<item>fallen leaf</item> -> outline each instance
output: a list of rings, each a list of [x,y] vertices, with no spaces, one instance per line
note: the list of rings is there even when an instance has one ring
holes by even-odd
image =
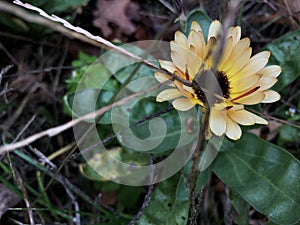
[[[122,35],[129,36],[135,33],[136,27],[132,20],[139,20],[139,5],[136,3],[130,1],[132,0],[98,0],[96,4],[97,9],[93,13],[94,16],[93,25],[101,30],[102,33],[105,38],[109,38],[114,32],[114,38],[121,38]]]
[[[20,198],[13,192],[4,185],[2,184],[0,184],[0,219],[4,213],[5,213],[7,209],[16,205],[20,200]]]

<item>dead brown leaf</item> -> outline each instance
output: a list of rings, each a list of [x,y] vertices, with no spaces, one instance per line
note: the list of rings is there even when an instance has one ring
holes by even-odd
[[[100,28],[102,33],[105,38],[109,38],[113,33],[115,38],[121,38],[123,35],[128,36],[132,35],[136,31],[136,27],[132,20],[139,20],[139,5],[136,3],[130,1],[132,0],[98,0],[96,6],[97,4],[97,9],[93,12],[94,16],[93,25],[98,28]]]
[[[4,185],[2,184],[0,184],[0,219],[4,213],[5,213],[7,209],[16,205],[20,200],[20,198],[13,192]]]

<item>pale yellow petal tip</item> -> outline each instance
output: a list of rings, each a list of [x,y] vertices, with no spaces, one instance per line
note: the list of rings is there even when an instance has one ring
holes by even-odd
[[[172,104],[173,104],[173,106],[176,110],[183,111],[187,111],[193,108],[196,105],[188,98],[179,98],[175,100],[174,100]]]
[[[242,135],[241,134],[237,136],[229,136],[226,134],[227,137],[232,140],[236,141],[240,139]]]
[[[164,102],[166,100],[160,96],[157,96],[156,99],[157,102]]]
[[[158,61],[160,65],[161,65],[161,64],[164,60],[159,59]]]
[[[189,30],[193,30],[197,32],[200,31],[202,31],[201,27],[198,22],[194,21],[192,21],[191,25],[191,29]]]
[[[257,117],[256,119],[255,117],[255,123],[264,125],[268,125],[268,121],[258,116]]]
[[[261,51],[263,52],[259,52],[267,59],[269,59],[271,55],[271,52],[269,51]]]
[[[215,20],[211,23],[216,25],[218,26],[221,25],[220,21],[219,20]]]
[[[154,76],[158,76],[162,73],[157,71],[155,73],[154,71]]]
[[[265,103],[272,103],[280,100],[281,97],[279,93],[275,91],[271,90],[268,90],[264,92],[265,96],[263,100],[260,102]]]
[[[176,31],[175,34],[174,39],[175,43],[176,43],[184,47],[187,47],[187,39],[185,35],[181,32],[180,31]]]
[[[218,37],[216,36],[220,33],[218,32],[222,32],[222,24],[219,22],[221,21],[215,20],[210,24],[208,35],[208,40],[213,37]]]

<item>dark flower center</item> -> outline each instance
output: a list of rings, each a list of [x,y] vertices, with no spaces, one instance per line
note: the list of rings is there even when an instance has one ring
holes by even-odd
[[[218,71],[215,73],[210,72],[212,71],[205,71],[196,75],[192,82],[192,87],[198,99],[202,101],[204,103],[206,103],[208,99],[206,98],[210,98],[209,101],[211,103],[220,102],[220,98],[216,96],[221,96],[225,98],[229,98],[230,94],[230,87],[228,78],[224,71]]]

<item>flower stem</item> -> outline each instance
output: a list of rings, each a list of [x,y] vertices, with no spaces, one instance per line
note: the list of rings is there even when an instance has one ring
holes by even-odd
[[[198,146],[198,150],[194,153],[192,160],[192,167],[190,177],[190,190],[189,197],[190,203],[191,223],[189,224],[197,224],[197,218],[199,214],[200,210],[199,208],[201,201],[201,195],[199,199],[198,196],[201,193],[197,193],[196,186],[198,177],[200,173],[199,167],[200,159],[201,154],[204,149],[206,140],[206,132],[208,128],[210,108],[209,108],[208,104],[204,107],[204,111],[202,114],[202,124],[200,130]]]

